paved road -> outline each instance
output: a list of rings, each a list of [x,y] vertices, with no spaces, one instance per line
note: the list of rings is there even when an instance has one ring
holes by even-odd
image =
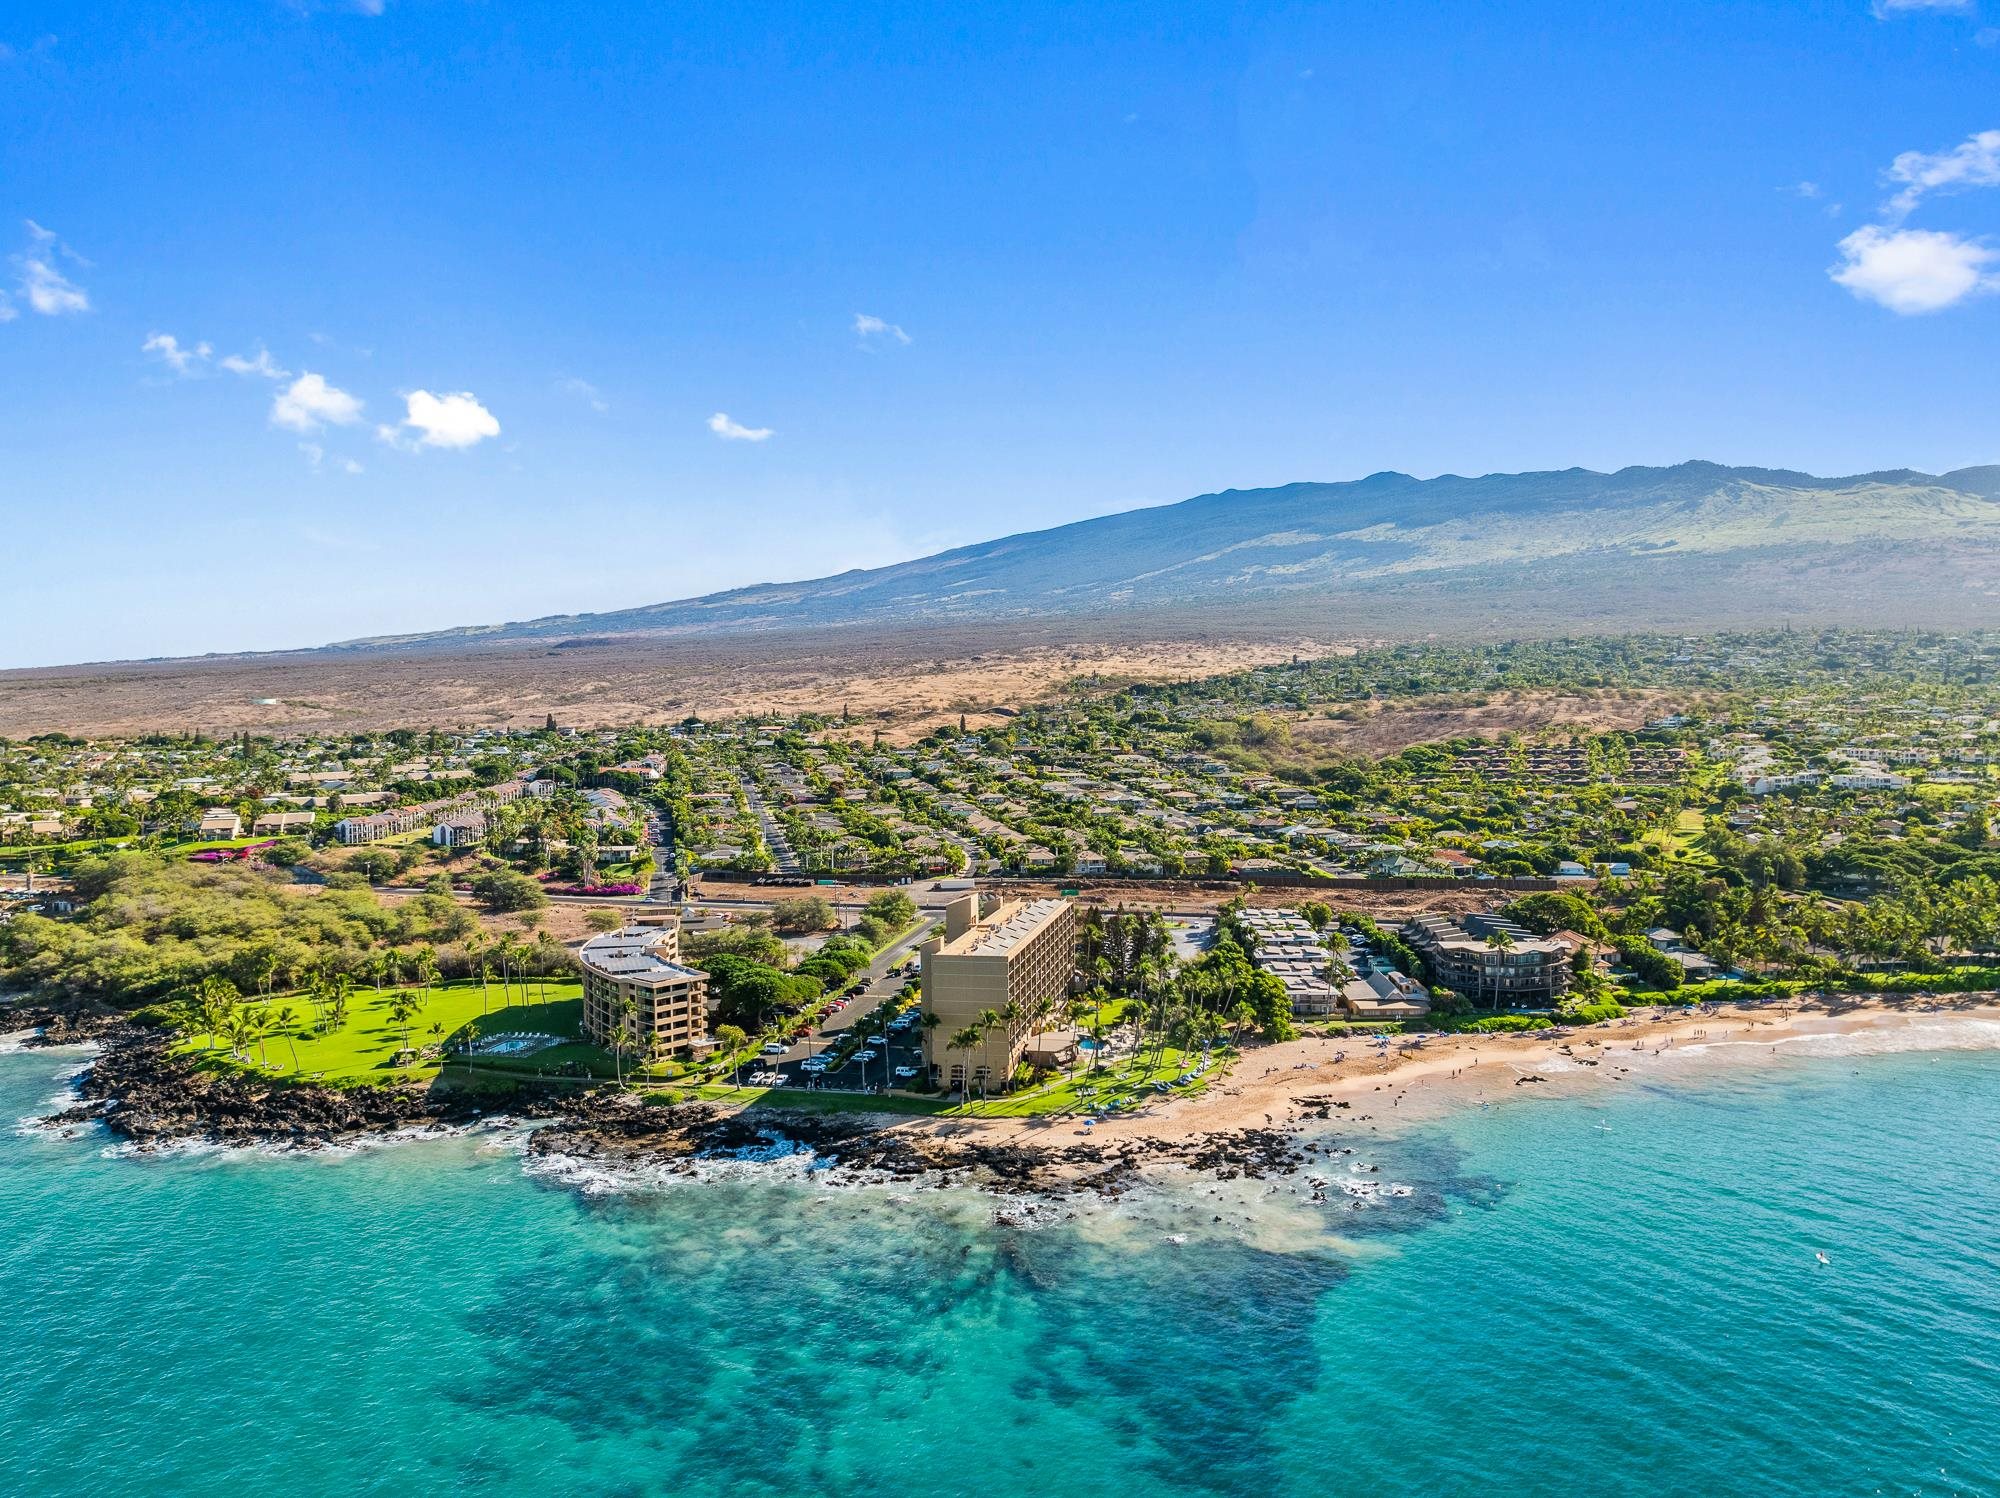
[[[673,836],[664,817],[656,811],[648,810],[646,826],[648,837],[655,850],[655,870],[644,900],[655,903],[672,903],[679,897],[679,882],[675,874],[676,852]]]
[[[770,812],[754,779],[746,773],[739,776],[739,783],[753,812],[758,819],[766,845],[776,861],[777,871],[784,874],[795,875],[801,872],[801,867],[781,826]]]

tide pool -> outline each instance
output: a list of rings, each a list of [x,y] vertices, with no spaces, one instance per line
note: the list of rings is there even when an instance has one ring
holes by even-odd
[[[1758,1069],[1683,1067],[1684,1077],[1477,1109],[1390,1135],[1346,1128],[1320,1203],[1308,1183],[1177,1183],[1129,1200],[996,1222],[994,1201],[974,1193],[831,1187],[797,1158],[666,1182],[526,1166],[513,1130],[311,1157],[223,1153],[128,1159],[100,1131],[0,1133],[0,1492],[15,1494],[905,1494],[1783,1493],[2000,1493],[2000,1053],[1978,1049],[1849,1054],[1837,1049]],[[45,1113],[76,1053],[0,1054],[0,1118]]]

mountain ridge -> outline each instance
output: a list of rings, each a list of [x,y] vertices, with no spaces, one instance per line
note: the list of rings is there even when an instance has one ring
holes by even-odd
[[[344,651],[557,640],[564,635],[641,636],[1041,617],[1271,601],[1299,605],[1317,597],[1393,596],[1453,578],[1498,600],[1560,572],[1585,586],[1625,576],[1643,593],[1647,581],[1632,565],[1668,556],[1680,559],[1681,586],[1717,587],[1745,567],[1841,568],[1851,589],[1854,570],[1870,571],[1869,548],[1892,542],[1899,555],[1875,559],[1880,573],[1915,548],[1975,590],[2000,575],[2000,465],[1980,465],[1935,475],[1904,467],[1826,479],[1798,471],[1690,461],[1668,467],[1632,465],[1607,474],[1585,468],[1421,479],[1388,469],[1353,480],[1227,490],[969,544],[905,561],[812,579],[756,584],[658,604],[342,641],[323,648]]]

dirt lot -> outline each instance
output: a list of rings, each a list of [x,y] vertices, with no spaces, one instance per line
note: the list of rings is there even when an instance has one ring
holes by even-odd
[[[1417,744],[1465,736],[1493,737],[1509,732],[1536,733],[1554,730],[1584,732],[1634,728],[1687,704],[1685,696],[1647,689],[1602,689],[1571,694],[1554,692],[1494,692],[1475,702],[1447,699],[1390,705],[1350,720],[1305,713],[1294,719],[1294,741],[1347,756],[1378,758]]]
[[[313,652],[0,672],[0,737],[54,731],[93,735],[191,731],[284,733],[408,727],[526,727],[553,717],[567,727],[673,723],[691,714],[711,717],[822,711],[904,742],[964,713],[972,723],[998,721],[993,708],[1014,708],[1058,694],[1070,681],[1180,680],[1335,650],[1342,642],[1269,629],[1176,631],[1157,620],[920,629],[881,633],[779,633],[700,639],[635,639],[582,646],[431,651]]]

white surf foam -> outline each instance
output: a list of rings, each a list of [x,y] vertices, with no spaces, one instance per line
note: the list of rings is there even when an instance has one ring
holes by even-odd
[[[1837,1058],[1933,1051],[2000,1050],[2000,1020],[1975,1018],[1895,1017],[1845,1030],[1787,1035],[1764,1039],[1739,1038],[1681,1043],[1663,1052],[1658,1060],[1712,1054],[1735,1050],[1760,1050],[1797,1056]]]

